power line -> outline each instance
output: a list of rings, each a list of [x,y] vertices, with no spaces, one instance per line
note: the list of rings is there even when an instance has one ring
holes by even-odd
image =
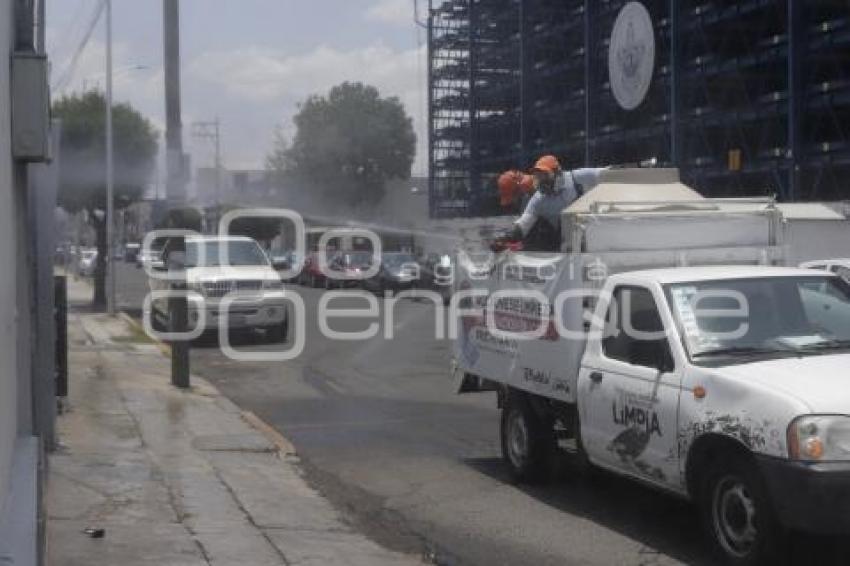
[[[427,29],[428,25],[426,21],[422,20],[419,15],[419,4],[418,0],[413,0],[414,22],[421,28]]]
[[[62,92],[72,80],[81,56],[85,48],[93,35],[95,28],[103,12],[106,5],[106,0],[100,0],[97,4],[87,27],[86,32],[76,50],[64,72],[52,87],[54,92]]]
[[[56,38],[50,51],[53,52],[64,52],[67,45],[72,41],[81,22],[81,17],[84,11],[83,8],[86,0],[77,0],[76,7],[72,10],[74,15],[69,25],[65,28],[66,32],[60,37]]]

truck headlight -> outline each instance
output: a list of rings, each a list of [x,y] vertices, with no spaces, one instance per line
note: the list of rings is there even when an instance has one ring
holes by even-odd
[[[263,290],[283,290],[283,285],[281,281],[271,280],[266,280],[263,284]]]
[[[830,415],[813,415],[801,417],[792,422],[788,430],[788,440],[789,456],[794,460],[814,462],[839,461],[850,461],[850,416]]]
[[[187,286],[190,291],[193,291],[198,293],[202,295],[203,297],[205,294],[205,289],[202,283],[200,282],[195,282],[191,283]]]

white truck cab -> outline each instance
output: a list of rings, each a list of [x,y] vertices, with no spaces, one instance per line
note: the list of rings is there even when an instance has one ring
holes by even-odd
[[[810,261],[800,264],[801,268],[816,270],[826,271],[837,274],[850,283],[850,259],[829,259],[827,260],[822,260]]]
[[[182,256],[178,261],[183,269],[189,294],[189,330],[204,322],[203,331],[219,329],[226,317],[228,329],[259,329],[264,331],[275,341],[285,339],[289,330],[286,303],[282,296],[283,285],[266,254],[255,240],[247,237],[231,236],[193,236],[185,238],[185,252],[178,252]],[[151,319],[159,329],[165,329],[168,319],[168,299],[163,297],[151,301]],[[174,259],[173,240],[163,247],[160,271],[166,273]],[[149,278],[151,291],[171,289],[171,282],[161,275]],[[227,313],[223,313],[223,300],[230,301]]]
[[[582,447],[592,464],[648,482],[700,502],[722,551],[732,558],[772,551],[779,525],[825,533],[850,533],[850,389],[846,370],[850,365],[850,287],[839,278],[801,270],[759,267],[714,267],[647,271],[611,276],[603,292],[578,376],[577,397]]]
[[[697,503],[718,553],[729,564],[770,564],[782,551],[786,527],[827,534],[850,534],[850,308],[850,285],[835,274],[769,265],[781,262],[780,218],[768,202],[762,211],[732,211],[705,201],[693,203],[683,199],[621,203],[594,203],[566,218],[565,253],[545,255],[505,253],[493,260],[487,275],[460,285],[471,296],[462,298],[455,347],[455,370],[460,392],[496,391],[501,412],[503,458],[517,481],[545,479],[558,449],[567,449],[579,462],[623,475]],[[672,175],[654,172],[632,192],[652,194],[652,184],[661,179],[666,196],[677,195]],[[623,172],[617,173],[617,184],[627,189]],[[603,178],[602,195],[622,187],[606,187]]]

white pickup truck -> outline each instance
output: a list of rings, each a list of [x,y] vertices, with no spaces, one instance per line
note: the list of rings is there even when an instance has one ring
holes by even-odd
[[[185,238],[185,252],[177,252],[182,256],[178,262],[184,270],[189,296],[189,331],[203,323],[202,331],[215,330],[221,326],[226,314],[228,329],[262,329],[273,341],[285,340],[288,332],[287,302],[282,298],[283,285],[278,274],[273,268],[268,257],[256,241],[248,237],[228,236],[194,236]],[[164,245],[161,260],[154,269],[149,280],[151,291],[166,291],[171,288],[171,282],[165,278],[172,261],[172,240]],[[168,298],[161,296],[150,301],[151,313],[146,313],[155,329],[164,330],[168,323]],[[223,313],[222,300],[231,300],[227,313]]]
[[[769,564],[782,553],[785,528],[828,534],[850,533],[850,285],[833,274],[770,266],[782,262],[782,218],[768,201],[762,208],[726,206],[730,202],[701,200],[679,183],[676,171],[612,171],[597,188],[563,214],[564,254],[501,253],[489,266],[487,278],[473,277],[463,282],[455,354],[459,392],[496,391],[502,412],[501,435],[504,459],[517,481],[546,478],[559,448],[569,450],[579,462],[620,474],[698,503],[714,547],[728,564]],[[626,195],[629,202],[602,201]]]

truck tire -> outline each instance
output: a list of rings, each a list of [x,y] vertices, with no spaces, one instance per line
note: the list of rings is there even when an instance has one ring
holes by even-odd
[[[702,484],[700,503],[703,525],[706,535],[716,554],[727,564],[737,566],[755,566],[779,564],[784,553],[784,541],[783,530],[776,518],[763,481],[754,464],[742,455],[724,453],[707,473]]]
[[[507,465],[515,482],[538,483],[549,479],[553,460],[557,447],[553,426],[551,421],[536,414],[531,404],[525,396],[520,394],[507,394],[502,411],[500,433],[503,458]]]
[[[151,328],[156,332],[160,333],[168,331],[168,324],[161,321],[157,312],[156,309],[152,309],[150,315]]]

